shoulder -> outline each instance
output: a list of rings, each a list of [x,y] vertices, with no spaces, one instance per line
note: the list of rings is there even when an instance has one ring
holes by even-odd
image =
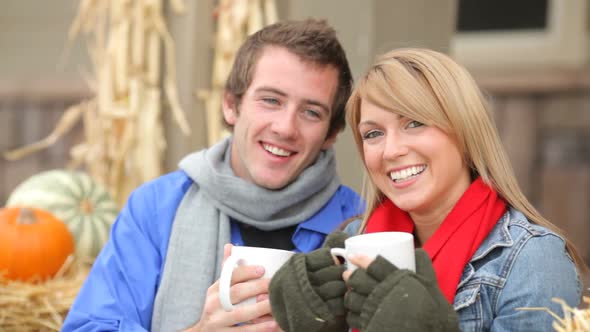
[[[545,312],[522,311],[522,308],[547,308],[562,317],[561,305],[551,300],[556,297],[572,307],[578,306],[581,296],[581,285],[578,272],[575,265],[566,250],[564,239],[553,231],[530,222],[523,213],[513,208],[509,208],[478,250],[478,254],[473,258],[464,271],[455,300],[455,307],[461,306],[462,324],[469,324],[465,320],[478,312],[476,316],[486,318],[487,323],[507,327],[503,330],[545,330],[547,326],[551,326],[552,317]],[[473,307],[474,302],[480,304]]]
[[[554,232],[547,228],[533,223],[520,211],[514,208],[510,207],[505,214],[501,220],[506,224],[511,235],[519,237],[556,237],[560,239],[564,243],[563,238]]]
[[[508,216],[505,221],[511,238],[511,245],[503,250],[502,256],[505,260],[502,269],[506,274],[506,284],[503,294],[522,292],[527,289],[548,297],[557,297],[566,300],[570,305],[575,302],[580,292],[580,282],[577,269],[566,249],[566,242],[561,236],[547,228],[530,222],[524,214],[511,207],[507,212]]]
[[[359,230],[362,223],[362,219],[359,215],[359,217],[355,217],[348,221],[344,223],[342,228],[344,232],[350,236],[358,235],[359,234]]]
[[[549,229],[540,225],[534,224],[528,220],[524,214],[515,209],[511,208],[509,212],[511,216],[508,226],[514,244],[515,250],[518,250],[518,260],[524,263],[538,263],[542,266],[548,266],[546,264],[559,263],[573,266],[573,261],[567,252],[565,239],[561,236]]]
[[[174,171],[144,183],[135,189],[131,194],[127,203],[130,208],[138,204],[140,205],[149,204],[155,207],[159,205],[163,202],[179,201],[184,195],[193,182],[183,171]]]
[[[340,185],[334,195],[332,199],[336,199],[340,204],[344,213],[344,217],[347,219],[361,214],[364,212],[365,206],[364,202],[360,196],[357,192],[345,185]]]
[[[115,223],[115,228],[118,228],[118,223],[123,222],[127,223],[133,222],[139,230],[145,233],[151,234],[156,238],[160,238],[160,235],[166,237],[169,231],[178,207],[186,192],[193,182],[183,171],[175,171],[159,177],[143,184],[133,191]]]
[[[151,192],[153,193],[173,191],[180,190],[185,192],[188,188],[193,182],[184,171],[178,170],[173,172],[163,175],[152,180],[148,181],[141,185],[135,190],[133,194],[147,194]]]
[[[349,187],[345,185],[340,185],[334,195],[340,198],[341,200],[346,201],[360,201],[361,199],[358,193]]]
[[[566,250],[566,241],[560,236],[547,228],[531,223],[521,212],[515,213],[509,225],[510,232],[513,236],[513,246],[504,250],[505,263],[499,274],[505,273],[505,285],[499,295],[498,301],[499,307],[505,306],[510,309],[509,303],[518,303],[520,307],[542,307],[547,308],[562,317],[561,305],[551,299],[558,298],[571,307],[575,307],[580,303],[582,286],[577,268],[571,257]]]

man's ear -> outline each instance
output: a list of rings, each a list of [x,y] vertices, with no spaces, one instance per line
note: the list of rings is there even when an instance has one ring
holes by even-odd
[[[226,91],[223,95],[222,106],[224,118],[227,123],[232,126],[236,124],[235,123],[237,118],[237,105],[235,96],[230,93]]]
[[[322,150],[326,150],[332,147],[336,140],[338,133],[338,131],[336,131],[329,136],[328,136],[322,145]]]

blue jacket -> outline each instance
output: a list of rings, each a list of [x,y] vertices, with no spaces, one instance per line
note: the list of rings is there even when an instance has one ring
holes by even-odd
[[[147,331],[150,326],[154,301],[160,282],[164,267],[170,234],[177,209],[184,195],[193,182],[183,171],[176,171],[145,184],[136,190],[131,196],[112,227],[109,240],[97,258],[66,319],[62,331]],[[298,225],[292,239],[297,251],[306,252],[316,249],[322,244],[325,237],[346,219],[359,214],[359,196],[347,187],[341,185],[330,201],[312,217]],[[239,231],[232,231],[232,244],[243,244]]]
[[[551,325],[554,319],[550,314],[543,310],[524,310],[521,308],[546,308],[563,318],[562,305],[552,300],[554,298],[562,299],[571,307],[576,307],[581,301],[581,284],[577,270],[571,258],[566,252],[564,240],[546,228],[533,224],[518,210],[509,208],[480,246],[463,271],[453,305],[459,316],[461,331],[469,332],[488,331],[496,332],[529,331],[533,332],[554,331]],[[359,220],[348,225],[345,230],[349,234],[357,234],[360,224]]]

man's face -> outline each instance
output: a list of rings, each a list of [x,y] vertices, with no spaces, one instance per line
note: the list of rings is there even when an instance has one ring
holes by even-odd
[[[229,124],[234,126],[231,159],[231,166],[236,175],[267,189],[280,189],[294,181],[304,169],[313,163],[322,149],[328,149],[335,140],[335,134],[331,137],[327,137],[331,119],[332,107],[338,84],[338,70],[334,67],[301,62],[298,56],[283,48],[269,46],[264,49],[257,62],[251,83],[238,106],[228,94],[224,97],[224,117]]]

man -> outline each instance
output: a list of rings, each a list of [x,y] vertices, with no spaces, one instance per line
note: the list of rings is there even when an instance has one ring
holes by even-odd
[[[267,27],[249,37],[240,49],[227,82],[223,103],[224,118],[233,131],[233,136],[208,149],[189,155],[180,162],[180,170],[145,184],[134,192],[113,226],[110,239],[97,259],[66,320],[63,330],[131,330],[176,331],[184,329],[195,331],[279,331],[278,325],[272,318],[267,294],[269,280],[261,278],[263,267],[245,266],[235,270],[231,290],[233,302],[255,295],[259,302],[227,313],[219,304],[217,280],[221,264],[231,251],[231,244],[277,248],[306,252],[321,246],[325,236],[343,221],[359,213],[359,196],[341,184],[335,172],[335,161],[331,147],[344,125],[344,107],[351,90],[352,76],[344,52],[332,28],[323,21],[309,20],[299,22],[278,23]]]

